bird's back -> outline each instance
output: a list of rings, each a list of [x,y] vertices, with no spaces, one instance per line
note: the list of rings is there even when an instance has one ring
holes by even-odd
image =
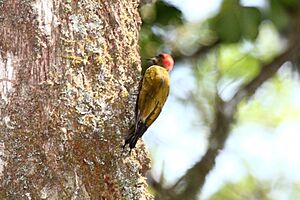
[[[138,118],[144,122],[149,127],[158,116],[159,115],[164,104],[168,96],[169,92],[170,81],[168,72],[165,68],[155,65],[153,65],[147,69],[143,77],[141,90],[139,94],[138,105]]]

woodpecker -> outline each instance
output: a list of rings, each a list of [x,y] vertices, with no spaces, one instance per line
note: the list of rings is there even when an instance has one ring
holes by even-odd
[[[169,54],[163,53],[153,58],[149,59],[150,63],[150,67],[146,70],[140,83],[139,92],[137,99],[135,111],[135,123],[131,130],[130,134],[126,138],[122,149],[124,149],[128,143],[131,151],[134,148],[139,138],[141,138],[146,131],[152,123],[156,120],[160,113],[165,103],[169,93],[170,81],[169,74],[168,72],[172,70],[174,64],[174,60]]]

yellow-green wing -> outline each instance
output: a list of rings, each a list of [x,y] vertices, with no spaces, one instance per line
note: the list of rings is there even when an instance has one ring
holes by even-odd
[[[170,82],[169,75],[166,69],[162,67],[154,65],[147,69],[144,75],[142,82],[141,88],[138,99],[138,121],[140,120],[145,123],[149,127],[155,120],[159,115],[164,104],[168,96],[169,92],[169,88]]]

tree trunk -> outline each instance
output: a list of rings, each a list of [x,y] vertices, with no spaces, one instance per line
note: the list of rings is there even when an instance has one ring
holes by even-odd
[[[138,12],[138,0],[125,1],[121,0],[46,0],[28,1],[0,0],[0,147],[0,178],[1,182],[0,199],[149,199],[153,199],[146,190],[144,176],[149,167],[149,158],[142,144],[130,155],[122,153],[121,144],[133,120],[136,95],[140,71],[140,63],[138,43],[138,33],[141,22]]]

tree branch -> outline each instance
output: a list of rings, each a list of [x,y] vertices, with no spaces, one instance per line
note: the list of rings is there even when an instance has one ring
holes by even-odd
[[[188,199],[190,200],[197,199],[197,196],[204,184],[206,176],[207,176],[214,166],[217,155],[222,150],[230,132],[231,125],[234,121],[234,115],[238,105],[243,99],[251,97],[260,86],[266,81],[275,75],[279,68],[287,61],[296,56],[300,49],[299,41],[295,41],[287,50],[277,57],[270,63],[265,65],[262,69],[259,75],[247,84],[241,87],[232,98],[230,101],[225,102],[217,96],[217,102],[215,118],[210,133],[209,143],[210,145],[206,152],[200,161],[198,162],[183,175],[172,187],[167,189],[163,192],[163,188],[159,187],[161,195],[168,195],[167,199],[172,200]],[[175,191],[182,191],[178,193]]]
[[[173,200],[181,199],[184,197],[187,199],[195,199],[197,195],[203,186],[207,175],[214,166],[216,158],[218,154],[223,148],[226,140],[229,134],[231,125],[234,120],[234,114],[237,108],[237,106],[244,98],[248,98],[252,96],[259,87],[266,81],[270,78],[273,77],[278,70],[285,62],[293,57],[299,50],[299,45],[296,41],[294,44],[283,53],[277,57],[270,63],[264,66],[260,74],[254,79],[250,82],[244,86],[235,94],[231,100],[227,102],[223,102],[219,97],[218,100],[218,104],[216,114],[211,132],[209,147],[203,158],[187,171],[187,173],[182,177],[179,180],[175,185],[178,186],[182,185],[182,182],[185,186],[181,193],[175,197],[170,198]],[[172,188],[177,190],[180,188]]]
[[[250,98],[263,83],[273,77],[284,63],[290,60],[300,60],[299,50],[300,52],[300,41],[299,37],[300,31],[300,12],[294,13],[293,21],[290,25],[289,36],[288,34],[289,47],[281,54],[275,58],[270,63],[263,66],[260,74],[251,81],[240,88],[229,101],[225,102],[218,96],[216,102],[216,111],[214,120],[210,131],[209,146],[203,157],[192,167],[170,188],[164,188],[160,187],[160,195],[164,197],[160,199],[177,200],[185,199],[192,200],[196,200],[198,195],[204,184],[207,176],[214,166],[216,158],[220,151],[223,149],[230,132],[231,126],[235,121],[234,117],[239,103],[244,99]],[[202,55],[218,45],[221,42],[217,41],[215,43],[206,48],[206,47],[201,48],[193,55],[188,58],[198,57]]]

